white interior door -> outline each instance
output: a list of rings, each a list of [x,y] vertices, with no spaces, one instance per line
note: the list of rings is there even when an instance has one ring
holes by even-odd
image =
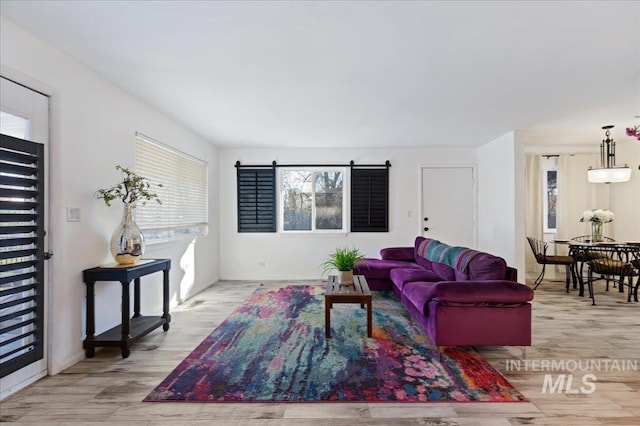
[[[459,167],[422,167],[422,202],[421,206],[422,232],[423,237],[436,239],[453,246],[475,247],[476,223],[476,195],[474,173],[474,168],[469,166]]]
[[[30,290],[19,290],[28,287],[30,278],[15,282],[10,274],[15,272],[4,272],[0,280],[3,284],[0,296],[0,316],[4,332],[0,337],[2,341],[0,357],[3,365],[8,366],[13,362],[17,370],[7,368],[0,380],[0,400],[44,376],[47,372],[47,312],[48,298],[46,261],[42,269],[42,286],[35,286],[37,293],[42,289],[44,297],[29,295]],[[43,188],[45,200],[43,208],[44,212],[43,224],[46,230],[48,214],[47,203],[48,197],[47,176],[47,145],[49,137],[49,106],[48,97],[4,78],[0,78],[0,133],[44,145],[44,183]],[[8,257],[3,262],[5,268],[18,261],[28,263],[32,260],[29,256],[16,258],[9,254],[19,250],[29,251],[29,245],[7,246],[8,242],[18,234],[9,235],[3,232],[0,238],[5,237],[2,247]],[[33,312],[43,312],[41,335],[33,330]],[[19,199],[10,197],[0,200],[7,210],[5,212],[11,213],[13,203]],[[2,182],[20,178],[11,173],[3,175]],[[14,182],[2,187],[8,192],[18,188]],[[37,311],[32,300],[38,300],[42,304],[41,311]],[[23,271],[25,275],[33,274],[29,266],[17,272]],[[27,357],[27,362],[16,362],[20,356]],[[43,245],[46,252],[48,245],[46,236]],[[13,155],[13,151],[5,151],[7,156]],[[38,352],[38,356],[31,356],[34,352]],[[25,240],[30,238],[25,234]]]

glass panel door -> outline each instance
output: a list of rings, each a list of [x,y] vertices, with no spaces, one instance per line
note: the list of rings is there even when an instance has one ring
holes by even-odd
[[[49,106],[48,97],[5,78],[0,78],[0,269],[0,400],[44,376],[47,372],[46,341],[46,311],[48,292],[45,280],[47,275],[44,254],[46,250],[45,227],[47,220],[47,206],[44,200],[47,194],[46,165],[49,122],[48,113]]]

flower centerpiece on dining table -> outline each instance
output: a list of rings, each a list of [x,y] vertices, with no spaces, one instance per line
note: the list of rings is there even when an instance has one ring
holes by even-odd
[[[613,212],[612,212],[607,209],[595,209],[591,210],[587,210],[583,212],[579,222],[590,222],[591,228],[590,238],[591,242],[599,242],[603,240],[603,224],[606,223],[612,222],[615,216]]]

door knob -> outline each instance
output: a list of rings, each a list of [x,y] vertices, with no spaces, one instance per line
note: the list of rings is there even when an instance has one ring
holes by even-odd
[[[425,226],[424,231],[428,231],[429,229],[430,228],[426,227]]]

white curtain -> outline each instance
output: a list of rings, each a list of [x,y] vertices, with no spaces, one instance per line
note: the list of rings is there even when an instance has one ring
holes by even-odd
[[[586,210],[598,208],[603,209],[609,209],[609,184],[589,183],[587,179],[587,170],[589,166],[595,166],[600,163],[599,154],[585,154],[567,155],[563,154],[559,156],[557,181],[558,187],[557,214],[557,239],[568,239],[582,235],[588,235],[590,231],[590,225],[579,221],[582,213]],[[604,230],[604,235],[611,235],[613,222],[605,225]]]
[[[542,221],[543,217],[542,196],[541,164],[539,155],[527,155],[525,167],[525,210],[526,214],[525,221],[526,236],[538,239],[542,239],[543,235],[543,225]],[[537,263],[532,251],[527,241],[526,261],[526,273],[532,273],[539,272]]]

